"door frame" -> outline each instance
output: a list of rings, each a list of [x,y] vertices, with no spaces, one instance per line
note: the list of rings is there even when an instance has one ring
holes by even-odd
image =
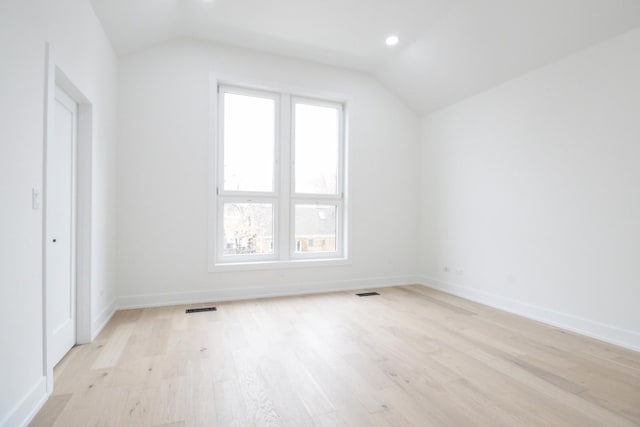
[[[91,245],[92,226],[91,215],[92,151],[93,139],[92,134],[93,110],[91,102],[72,80],[57,64],[52,47],[47,43],[45,51],[45,65],[44,134],[42,186],[43,190],[42,240],[43,326],[43,372],[47,380],[47,393],[53,392],[53,361],[50,354],[53,325],[48,316],[50,300],[48,289],[46,264],[47,254],[47,149],[55,134],[54,116],[57,86],[77,103],[77,132],[72,165],[73,170],[72,217],[72,281],[75,286],[76,312],[76,344],[91,342],[92,337],[91,318]]]

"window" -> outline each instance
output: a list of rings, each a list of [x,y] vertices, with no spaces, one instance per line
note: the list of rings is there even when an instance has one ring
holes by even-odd
[[[278,262],[326,259],[341,259],[345,257],[345,204],[344,117],[343,104],[279,93],[229,86],[218,86],[217,146],[215,212],[215,264],[266,262]]]

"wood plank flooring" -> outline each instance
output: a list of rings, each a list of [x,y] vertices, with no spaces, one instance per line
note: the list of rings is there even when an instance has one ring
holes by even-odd
[[[55,392],[31,424],[35,426],[413,426],[640,426],[640,353],[626,350],[419,286],[377,289],[379,296],[359,297],[347,292],[215,304],[219,311],[185,314],[185,306],[119,311],[92,344],[76,346],[55,369]]]

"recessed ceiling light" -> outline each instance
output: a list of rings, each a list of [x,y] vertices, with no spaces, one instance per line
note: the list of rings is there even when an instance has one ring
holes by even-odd
[[[399,40],[399,38],[398,37],[394,35],[391,35],[386,38],[385,42],[387,46],[394,46],[398,44]]]

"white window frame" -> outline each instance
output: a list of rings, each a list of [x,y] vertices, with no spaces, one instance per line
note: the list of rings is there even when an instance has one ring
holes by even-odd
[[[210,167],[214,170],[210,173],[209,230],[209,272],[235,270],[349,264],[347,249],[348,204],[346,200],[347,188],[346,172],[347,166],[345,101],[335,101],[313,96],[292,95],[289,91],[264,89],[220,82],[212,76],[212,100],[211,104],[212,128]],[[249,192],[224,190],[224,139],[224,93],[242,94],[272,99],[276,102],[274,158],[273,192]],[[297,101],[306,104],[336,108],[339,114],[339,140],[337,193],[332,195],[316,194],[295,194],[294,106]],[[224,255],[225,243],[223,228],[223,216],[224,203],[271,203],[273,207],[273,253],[262,255]],[[294,212],[296,204],[315,205],[336,205],[336,252],[296,253]]]
[[[217,223],[216,227],[217,235],[217,246],[216,250],[218,263],[229,263],[269,261],[277,260],[279,256],[279,248],[274,244],[272,254],[242,255],[224,255],[225,244],[223,231],[224,203],[271,203],[273,207],[273,241],[275,241],[280,228],[277,220],[279,211],[279,195],[280,191],[279,166],[279,154],[280,148],[279,143],[281,131],[279,128],[281,96],[277,93],[226,85],[219,85],[217,90],[218,106],[217,159],[217,180],[216,189]],[[234,191],[224,190],[224,120],[224,93],[229,93],[248,96],[253,96],[274,101],[274,158],[272,182],[273,186],[270,192]]]
[[[293,95],[290,99],[290,115],[291,119],[290,128],[291,177],[290,196],[290,218],[294,218],[295,205],[331,205],[336,207],[336,252],[296,252],[295,233],[295,220],[290,220],[290,259],[312,259],[335,258],[337,253],[339,258],[343,252],[343,237],[344,221],[342,212],[344,212],[344,160],[345,156],[344,145],[345,136],[344,117],[344,103],[335,102]],[[296,193],[295,188],[295,103],[322,107],[335,108],[339,114],[338,133],[339,131],[338,156],[337,187],[335,194],[320,194]]]

